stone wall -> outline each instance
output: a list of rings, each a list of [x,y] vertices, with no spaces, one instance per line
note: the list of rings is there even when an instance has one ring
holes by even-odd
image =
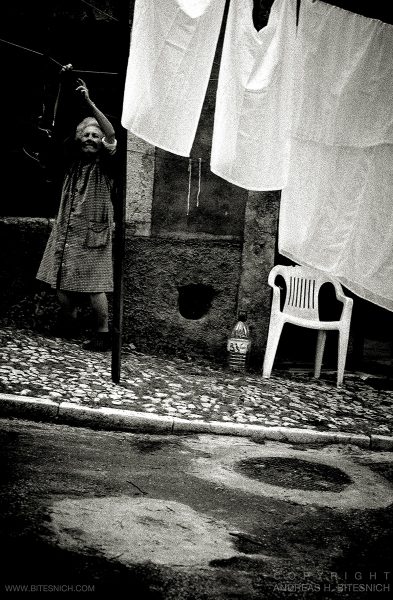
[[[0,218],[0,317],[3,321],[13,323],[21,327],[37,327],[40,320],[41,300],[44,300],[44,310],[47,315],[48,327],[55,317],[57,310],[56,299],[54,294],[45,290],[35,278],[51,227],[50,219],[40,218]]]
[[[276,263],[276,248],[280,192],[249,192],[245,215],[241,276],[239,284],[239,310],[245,311],[252,336],[251,363],[256,365],[261,364],[266,344],[269,321],[272,292],[268,282],[268,276],[271,269]]]

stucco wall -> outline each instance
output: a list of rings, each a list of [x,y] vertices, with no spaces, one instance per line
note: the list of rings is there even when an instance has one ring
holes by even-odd
[[[41,218],[16,218],[0,218],[0,317],[4,320],[10,320],[22,327],[28,326],[37,327],[39,318],[39,296],[44,289],[39,285],[35,277],[49,234],[51,226],[49,219]],[[48,315],[48,324],[54,317],[57,309],[54,294],[45,294],[46,311]]]
[[[170,352],[184,357],[197,355],[219,361],[224,360],[226,355],[226,338],[232,326],[236,311],[241,259],[241,245],[222,241],[178,240],[170,239],[134,237],[129,236],[126,241],[124,312],[124,329],[126,334],[137,347],[150,352]],[[213,287],[214,293],[211,306],[204,316],[197,320],[184,318],[179,312],[179,288],[191,284],[200,284]]]
[[[280,192],[276,191],[268,192],[249,192],[245,214],[243,251],[239,295],[239,309],[246,313],[252,339],[250,363],[256,366],[261,366],[266,344],[269,323],[272,292],[268,282],[268,275],[276,260],[276,246],[279,208]]]

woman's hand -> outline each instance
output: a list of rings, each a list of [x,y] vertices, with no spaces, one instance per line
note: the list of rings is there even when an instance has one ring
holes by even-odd
[[[69,64],[62,66],[61,71],[61,73],[68,72],[73,70],[73,65],[69,63]]]
[[[90,100],[88,88],[83,80],[78,78],[77,81],[77,86],[76,91],[82,94],[85,99],[86,100]]]

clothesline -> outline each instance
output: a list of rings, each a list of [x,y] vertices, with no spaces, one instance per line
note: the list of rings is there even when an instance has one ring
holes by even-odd
[[[97,11],[101,13],[110,19],[115,20],[113,21],[119,22],[119,19],[116,18],[102,10],[97,7],[89,2],[88,2],[85,0],[79,0],[83,3]]]
[[[0,38],[0,42],[10,45],[31,53],[44,57],[58,65],[58,66],[63,67],[64,65],[52,57],[43,53],[39,51],[34,50],[7,40]],[[101,71],[89,70],[83,70],[73,69],[73,72],[78,73],[100,74],[105,75],[113,75],[117,76],[120,73],[114,72]]]
[[[48,55],[43,53],[10,41],[0,38],[0,42],[10,45],[42,57],[46,56],[50,60],[62,68],[64,65],[52,57]],[[117,72],[97,71],[93,70],[80,70],[74,69],[74,72],[81,73],[95,74],[114,75],[119,75],[119,73]],[[213,65],[219,65],[219,62],[215,61],[214,60]],[[210,78],[210,81],[217,81],[217,78]]]

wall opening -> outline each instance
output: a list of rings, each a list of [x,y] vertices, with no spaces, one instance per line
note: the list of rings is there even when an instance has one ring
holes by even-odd
[[[215,294],[213,287],[209,285],[199,284],[189,284],[178,288],[178,306],[180,314],[186,319],[197,320],[205,316],[208,312]]]

